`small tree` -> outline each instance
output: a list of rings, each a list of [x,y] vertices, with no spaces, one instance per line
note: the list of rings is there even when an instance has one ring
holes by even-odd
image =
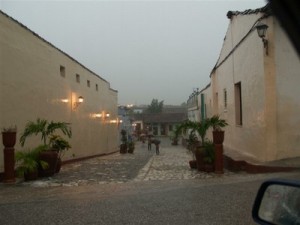
[[[163,102],[165,101],[160,101],[159,103],[158,99],[153,99],[150,105],[148,105],[147,112],[150,113],[161,113],[163,109]]]

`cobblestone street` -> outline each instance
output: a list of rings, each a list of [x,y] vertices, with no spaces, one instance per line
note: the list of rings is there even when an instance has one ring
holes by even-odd
[[[188,161],[192,159],[192,155],[181,145],[176,146],[172,146],[169,139],[162,139],[159,156],[155,154],[155,150],[153,145],[151,151],[148,151],[146,143],[137,142],[134,154],[124,154],[116,153],[64,165],[59,173],[52,177],[46,178],[31,182],[21,182],[20,185],[27,185],[36,187],[59,186],[78,186],[94,184],[119,183],[158,180],[208,179],[220,179],[235,176],[252,176],[244,173],[234,173],[227,171],[222,175],[218,175],[211,173],[200,172],[196,170],[191,170],[189,167]]]

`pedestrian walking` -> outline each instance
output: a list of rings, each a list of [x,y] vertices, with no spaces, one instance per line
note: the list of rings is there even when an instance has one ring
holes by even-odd
[[[156,149],[156,155],[159,155],[159,142],[157,142],[155,143]]]
[[[148,150],[151,151],[152,145],[152,140],[150,135],[148,138]]]
[[[159,149],[160,140],[154,139],[156,140],[153,140],[154,145],[155,143],[156,151],[156,155],[159,155],[160,152]]]

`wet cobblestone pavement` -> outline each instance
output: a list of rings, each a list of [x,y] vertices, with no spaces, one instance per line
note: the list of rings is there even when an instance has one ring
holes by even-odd
[[[164,180],[176,180],[217,178],[221,180],[224,178],[231,176],[249,176],[249,174],[238,174],[227,171],[222,175],[211,173],[200,172],[196,170],[191,170],[188,163],[192,158],[191,154],[182,146],[172,146],[169,139],[163,139],[160,148],[160,154],[156,156],[154,146],[153,146],[151,151],[147,151],[147,143],[136,142],[136,148],[133,154],[124,154],[116,153],[109,155],[94,158],[64,165],[63,165],[60,172],[52,177],[40,179],[36,181],[28,182],[20,182],[19,185],[38,187],[75,186],[89,185],[94,184],[122,183],[129,182]]]

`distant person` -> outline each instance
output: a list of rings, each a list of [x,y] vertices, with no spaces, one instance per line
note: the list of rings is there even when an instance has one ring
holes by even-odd
[[[150,135],[148,138],[148,150],[150,151],[152,147],[152,140]]]
[[[156,148],[156,155],[159,155],[159,143],[157,143],[155,144]]]
[[[160,141],[158,140],[154,140],[154,143],[156,147],[156,155],[159,155],[160,151],[159,152],[159,147]]]

